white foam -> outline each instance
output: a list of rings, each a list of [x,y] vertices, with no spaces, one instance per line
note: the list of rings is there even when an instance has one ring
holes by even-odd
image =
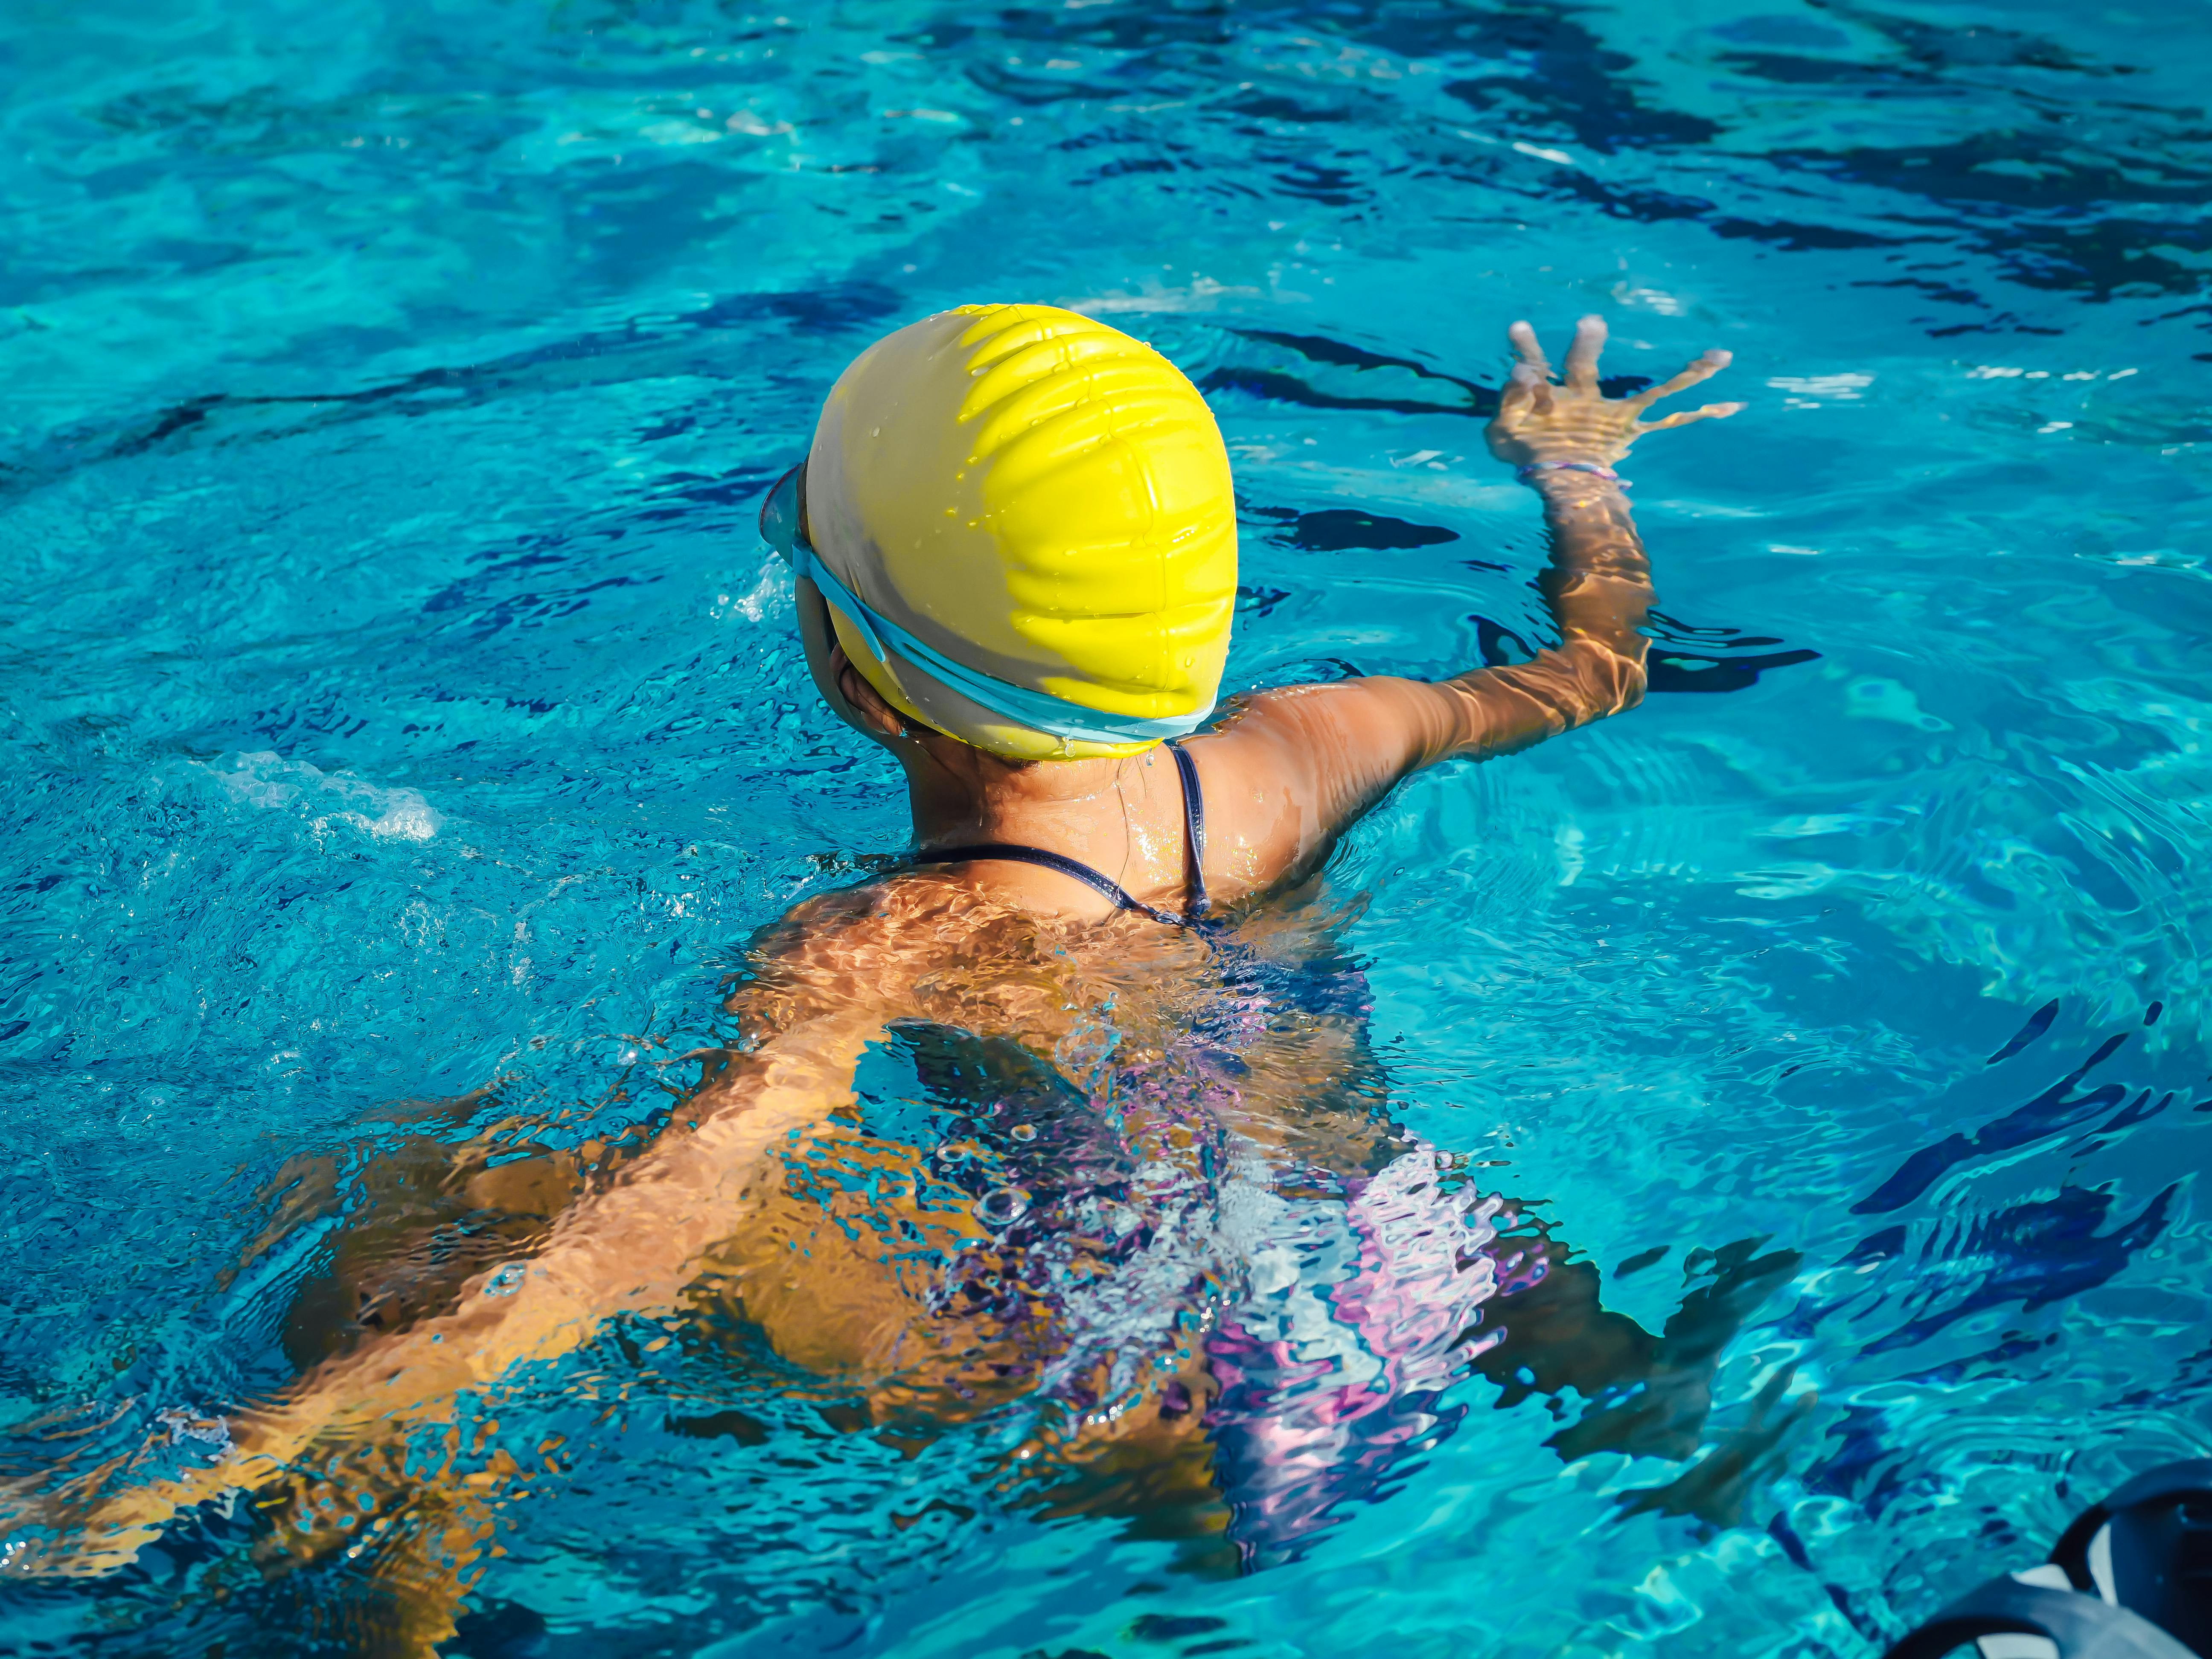
[[[1147,279],[1140,294],[1113,293],[1073,299],[1064,302],[1067,309],[1091,315],[1140,313],[1166,313],[1213,311],[1224,301],[1262,298],[1261,289],[1249,286],[1227,285],[1200,275],[1186,287],[1171,287]]]
[[[308,763],[289,760],[270,750],[228,756],[206,768],[235,801],[260,810],[293,812],[306,821],[319,840],[337,826],[379,840],[422,842],[436,837],[445,818],[419,792],[404,787],[382,787],[344,774],[325,774]]]
[[[1797,398],[1812,399],[1854,400],[1875,378],[1872,374],[1847,372],[1820,375],[1771,377],[1766,382],[1768,387],[1795,394]]]

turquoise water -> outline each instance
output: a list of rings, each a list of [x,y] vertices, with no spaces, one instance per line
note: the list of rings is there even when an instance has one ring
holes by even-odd
[[[1121,1519],[1051,1519],[993,1500],[973,1436],[903,1450],[691,1352],[657,1361],[621,1332],[473,1410],[477,1450],[568,1437],[556,1468],[507,1502],[456,1654],[1862,1656],[1980,1577],[2039,1553],[2068,1514],[2134,1467],[2212,1449],[2212,1337],[2199,1174],[2212,1145],[2209,439],[2212,439],[2212,14],[2033,3],[1304,4],[824,5],[29,2],[2,13],[0,374],[7,980],[0,1006],[0,1473],[38,1490],[143,1442],[169,1413],[250,1401],[290,1375],[282,1334],[326,1245],[284,1206],[313,1159],[343,1200],[434,1099],[439,1135],[513,1123],[565,1145],[656,1119],[754,929],[902,845],[891,770],[817,707],[796,658],[789,581],[752,533],[760,489],[794,457],[830,379],[874,334],[951,302],[1025,297],[1092,309],[1167,350],[1208,391],[1236,459],[1246,521],[1234,686],[1366,672],[1445,672],[1540,641],[1534,502],[1483,457],[1478,422],[1511,319],[1610,318],[1609,373],[1653,377],[1717,344],[1742,416],[1648,441],[1629,468],[1664,611],[1653,697],[1632,716],[1502,763],[1424,775],[1374,814],[1330,868],[1395,1118],[1529,1206],[1671,1358],[1642,1389],[1606,1398],[1474,1371],[1437,1404],[1443,1431],[1288,1561],[1237,1575]],[[148,1655],[343,1651],[372,1555],[264,1574],[251,1516],[205,1510],[108,1579],[0,1582],[0,1649]]]

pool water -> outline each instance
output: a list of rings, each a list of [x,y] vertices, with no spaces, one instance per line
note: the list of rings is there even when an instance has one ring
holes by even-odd
[[[1245,522],[1233,688],[1382,671],[1438,675],[1542,644],[1535,504],[1482,451],[1506,322],[1610,319],[1609,374],[1653,377],[1722,345],[1741,417],[1647,441],[1628,466],[1661,596],[1652,696],[1634,714],[1513,758],[1409,782],[1340,849],[1316,900],[1365,981],[1389,1116],[1531,1216],[1663,1364],[1611,1391],[1474,1364],[1425,1402],[1426,1437],[1248,1571],[1139,1515],[1054,1516],[1001,1497],[983,1429],[903,1443],[841,1419],[834,1389],[625,1329],[461,1408],[471,1469],[518,1459],[451,1652],[479,1655],[1865,1656],[1984,1575],[2037,1558],[2069,1513],[2136,1468],[2212,1451],[2212,1249],[2197,1206],[2212,1137],[2212,567],[2211,16],[2201,8],[1769,0],[951,4],[842,0],[778,12],[677,0],[31,0],[2,13],[0,453],[6,976],[0,999],[0,1474],[15,1505],[111,1458],[283,1386],[332,1224],[392,1152],[488,1129],[568,1147],[660,1121],[756,929],[902,847],[892,769],[817,707],[796,654],[790,582],[752,526],[833,376],[875,334],[953,302],[1017,297],[1078,306],[1155,343],[1207,392],[1235,459]],[[374,1651],[375,1547],[283,1572],[249,1504],[206,1507],[109,1577],[0,1580],[0,1650],[119,1655]],[[887,1053],[861,1080],[891,1104],[913,1073]]]

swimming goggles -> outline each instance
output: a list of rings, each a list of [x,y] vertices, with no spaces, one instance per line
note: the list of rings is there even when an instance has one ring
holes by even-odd
[[[1064,739],[1117,744],[1157,741],[1188,735],[1212,714],[1212,705],[1186,715],[1162,720],[1120,716],[997,678],[957,663],[864,604],[821,560],[806,533],[802,514],[805,462],[786,472],[769,490],[759,518],[762,538],[787,560],[796,575],[806,577],[855,629],[879,662],[895,653],[977,705],[1018,724]]]

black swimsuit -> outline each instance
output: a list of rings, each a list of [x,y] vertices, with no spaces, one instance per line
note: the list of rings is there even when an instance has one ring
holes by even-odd
[[[1020,862],[1055,871],[1085,884],[1123,909],[1131,910],[1166,925],[1193,928],[1209,920],[1210,902],[1201,872],[1205,848],[1205,819],[1202,793],[1193,761],[1178,741],[1170,740],[1165,744],[1175,758],[1182,787],[1188,863],[1188,909],[1181,916],[1145,904],[1103,872],[1073,858],[1044,849],[1012,843],[981,843],[919,852],[909,861],[917,866],[994,860]]]

